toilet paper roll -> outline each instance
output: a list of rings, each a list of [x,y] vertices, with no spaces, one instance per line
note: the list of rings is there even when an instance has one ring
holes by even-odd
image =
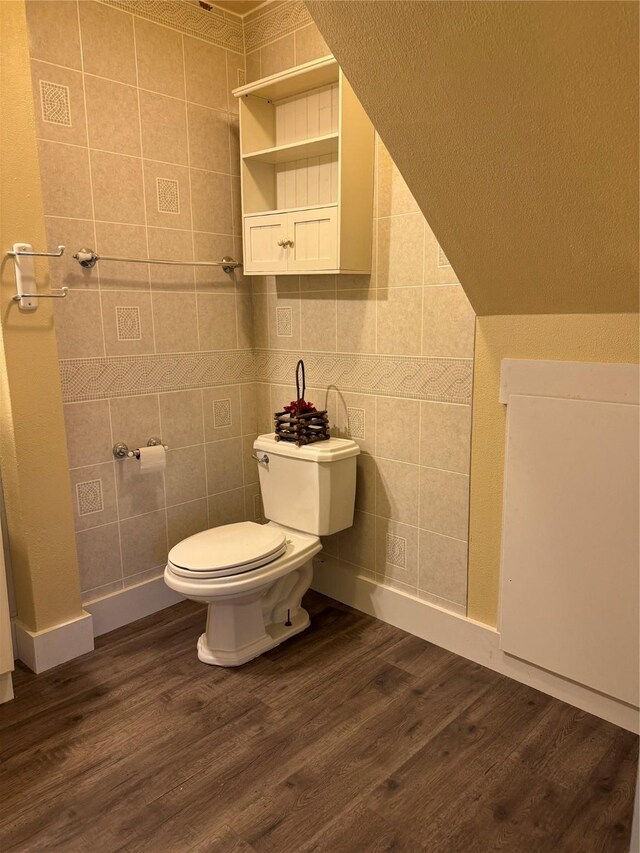
[[[146,447],[140,447],[139,469],[141,473],[150,473],[164,470],[166,465],[166,453],[165,448],[161,445]]]

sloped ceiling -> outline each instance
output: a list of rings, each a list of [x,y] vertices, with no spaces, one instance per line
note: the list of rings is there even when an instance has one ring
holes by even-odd
[[[379,2],[375,0],[307,0],[307,6],[429,221],[478,315],[630,312],[638,310],[638,5],[634,2],[426,2]]]

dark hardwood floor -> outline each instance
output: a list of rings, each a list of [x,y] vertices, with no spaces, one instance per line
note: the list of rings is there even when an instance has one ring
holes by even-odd
[[[204,609],[186,602],[98,639],[96,652],[37,677],[21,669],[15,673],[16,700],[0,707],[0,851],[197,851],[201,853],[376,853],[380,851],[444,853],[498,851],[579,853],[628,851],[638,738],[614,726],[314,593],[307,597],[313,627],[290,642],[238,669],[211,668],[197,661],[195,642],[204,625]]]

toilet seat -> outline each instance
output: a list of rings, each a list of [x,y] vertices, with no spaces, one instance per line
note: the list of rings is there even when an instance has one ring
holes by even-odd
[[[177,575],[193,579],[205,579],[231,576],[251,571],[271,563],[283,554],[287,547],[287,538],[284,531],[271,525],[262,525],[252,522],[241,522],[210,529],[194,535],[177,544],[169,553],[168,560],[172,572]]]

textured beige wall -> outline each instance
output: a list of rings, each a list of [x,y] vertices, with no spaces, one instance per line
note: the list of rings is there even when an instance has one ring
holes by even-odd
[[[417,200],[456,271],[478,315],[628,312],[638,311],[638,4],[631,2],[398,2],[311,0],[306,4]]]
[[[502,520],[502,501],[506,410],[499,400],[500,363],[503,358],[516,358],[578,361],[635,363],[638,359],[639,335],[639,316],[631,314],[587,315],[537,315],[478,317],[476,323],[472,440],[468,616],[481,622],[495,625],[497,620]]]
[[[14,268],[11,259],[2,258],[1,298],[3,359],[0,374],[0,458],[9,531],[18,618],[31,630],[41,630],[81,614],[81,607],[67,467],[66,448],[51,301],[42,300],[35,313],[22,313],[11,299],[15,292]],[[3,253],[16,241],[30,241],[36,250],[46,248],[35,134],[33,102],[28,94],[31,86],[24,3],[13,0],[0,3],[0,45],[2,80],[0,99],[2,122],[0,153],[0,248]],[[47,289],[47,264],[37,265],[40,288]]]

